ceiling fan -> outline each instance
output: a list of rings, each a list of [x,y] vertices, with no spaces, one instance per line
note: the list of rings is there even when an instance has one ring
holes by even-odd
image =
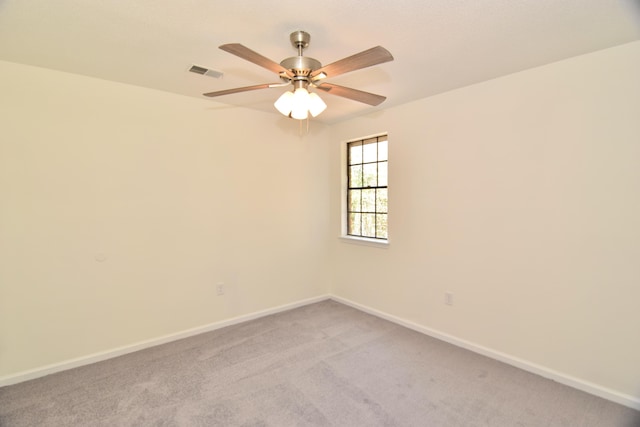
[[[309,113],[314,117],[324,111],[326,105],[316,93],[308,91],[310,86],[328,93],[364,103],[369,105],[376,106],[383,102],[387,97],[325,82],[324,79],[360,69],[394,60],[392,54],[380,45],[337,61],[325,66],[315,59],[303,56],[303,50],[309,46],[310,36],[306,31],[296,31],[290,34],[291,45],[298,51],[298,56],[283,59],[279,64],[238,43],[219,45],[220,49],[274,72],[279,76],[281,82],[255,85],[206,93],[203,96],[214,97],[254,90],[293,85],[293,91],[286,92],[273,104],[283,115],[300,120],[307,119]]]

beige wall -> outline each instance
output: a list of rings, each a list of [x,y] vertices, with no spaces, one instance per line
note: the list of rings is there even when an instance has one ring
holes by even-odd
[[[329,292],[358,304],[640,401],[640,262],[640,84],[640,41],[494,80],[330,126],[312,123],[312,133],[303,139],[277,116],[185,97],[19,65],[0,62],[0,363],[1,377],[324,294]],[[386,250],[340,242],[340,142],[386,130],[391,144],[390,246]],[[216,297],[214,284],[225,281],[228,295]],[[446,291],[454,293],[454,306],[443,305]]]
[[[339,152],[342,141],[387,130],[390,138],[390,247],[383,249],[347,244],[335,239],[332,248],[334,275],[332,293],[362,305],[603,388],[640,398],[640,41],[471,86],[333,126],[332,179],[332,234],[340,233]],[[453,292],[454,306],[444,305],[444,292]]]
[[[276,116],[151,90],[25,66],[0,62],[0,287],[0,377],[131,344],[327,293],[328,285],[323,262],[326,258],[328,183],[316,177],[328,169],[325,129],[315,122],[310,135],[300,139],[297,126]],[[226,296],[217,297],[214,288],[221,280],[227,286]]]

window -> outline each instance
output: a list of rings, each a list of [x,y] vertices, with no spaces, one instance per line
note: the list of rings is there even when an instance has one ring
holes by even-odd
[[[352,236],[384,240],[388,239],[387,219],[388,215],[388,173],[388,139],[386,134],[379,136],[347,143],[347,235]]]

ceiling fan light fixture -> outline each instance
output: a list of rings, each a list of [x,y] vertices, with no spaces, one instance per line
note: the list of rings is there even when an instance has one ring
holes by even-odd
[[[303,120],[308,118],[309,113],[314,117],[315,117],[324,111],[327,107],[324,101],[315,93],[311,93],[306,89],[302,87],[298,87],[294,92],[288,91],[281,95],[274,104],[275,108],[283,115],[299,120]]]

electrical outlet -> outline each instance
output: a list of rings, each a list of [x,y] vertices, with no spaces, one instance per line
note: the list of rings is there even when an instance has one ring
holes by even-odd
[[[225,294],[225,287],[224,283],[218,283],[216,286],[216,293],[219,297],[220,296]]]
[[[453,305],[453,294],[450,292],[445,292],[444,300],[445,304],[449,305]]]

